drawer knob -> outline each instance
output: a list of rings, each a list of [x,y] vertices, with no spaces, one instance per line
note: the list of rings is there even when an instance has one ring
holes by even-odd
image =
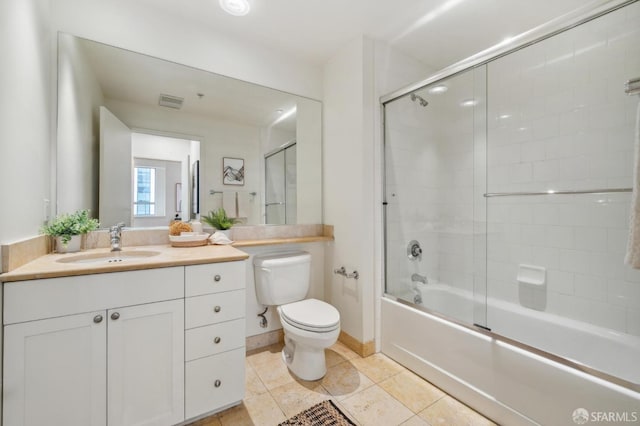
[[[214,386],[217,388],[221,386],[221,382],[218,378],[216,381],[215,379]]]
[[[120,318],[120,314],[118,312],[114,312],[113,314],[112,312],[111,318],[112,320],[116,320]]]
[[[214,343],[217,344],[219,344],[221,340],[221,338],[219,337],[215,337],[214,339]]]
[[[95,323],[99,323],[102,322],[103,318],[103,316],[101,315],[97,315],[93,318],[93,322]]]
[[[214,280],[215,282],[219,282],[221,280],[221,276],[218,274],[214,276]]]
[[[214,308],[214,312],[218,313],[219,312],[221,311],[221,307],[219,306],[215,306]]]

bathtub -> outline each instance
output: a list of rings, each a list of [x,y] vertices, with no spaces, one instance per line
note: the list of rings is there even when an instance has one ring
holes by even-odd
[[[640,338],[627,335],[494,299],[487,298],[487,325],[493,328],[494,334],[472,329],[429,312],[449,309],[461,323],[472,324],[473,300],[471,293],[440,284],[419,285],[422,298],[421,306],[404,302],[391,296],[383,296],[381,311],[381,351],[500,424],[510,425],[527,424],[555,425],[574,424],[572,416],[576,409],[585,408],[595,419],[614,418],[636,422],[640,417]],[[414,293],[409,293],[405,299],[413,300]],[[533,349],[515,342],[525,342]]]

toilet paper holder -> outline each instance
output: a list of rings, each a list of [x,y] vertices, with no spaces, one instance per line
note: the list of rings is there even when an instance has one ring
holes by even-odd
[[[344,266],[339,267],[341,268],[334,269],[334,274],[342,275],[343,276],[347,278],[352,278],[357,280],[359,278],[359,274],[357,270],[355,270],[351,273],[347,273],[347,272]]]

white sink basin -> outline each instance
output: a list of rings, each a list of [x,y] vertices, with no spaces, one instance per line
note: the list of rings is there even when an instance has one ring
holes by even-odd
[[[146,251],[141,250],[137,251],[127,251],[98,253],[91,253],[74,255],[58,259],[57,262],[64,263],[84,264],[89,263],[115,263],[126,262],[145,259],[160,254],[158,251]]]

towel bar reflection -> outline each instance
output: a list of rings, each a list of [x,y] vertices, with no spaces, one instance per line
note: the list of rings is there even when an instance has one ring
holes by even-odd
[[[347,278],[347,279],[352,278],[357,280],[359,278],[359,274],[357,270],[355,270],[351,273],[347,273],[345,268],[346,267],[342,266],[340,268],[336,269],[333,270],[334,274],[336,274],[341,275]]]
[[[218,194],[222,194],[226,191],[222,191],[214,190],[213,189],[209,191],[209,194],[212,195]],[[257,194],[257,192],[253,191],[254,192],[249,192],[249,195],[254,196],[258,195]],[[238,191],[228,191],[231,192],[240,192]]]

